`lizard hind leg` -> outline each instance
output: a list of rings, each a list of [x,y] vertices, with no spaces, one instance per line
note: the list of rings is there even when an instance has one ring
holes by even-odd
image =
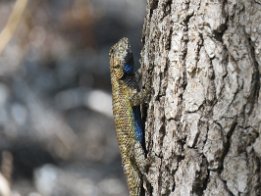
[[[134,153],[131,155],[133,162],[134,160],[134,163],[137,167],[138,171],[142,174],[140,175],[145,175],[146,171],[147,163],[145,155],[144,150],[140,142],[135,142],[133,149],[134,150],[130,150]]]
[[[148,164],[147,160],[145,156],[144,150],[140,142],[136,141],[133,147],[130,151],[130,159],[133,165],[133,166],[138,173],[140,180],[141,184],[140,185],[140,192],[139,196],[143,196],[145,195],[145,191],[148,192],[150,192],[151,188],[150,189],[150,184],[148,180],[147,173],[146,175]],[[144,181],[145,183],[145,184],[143,183]]]

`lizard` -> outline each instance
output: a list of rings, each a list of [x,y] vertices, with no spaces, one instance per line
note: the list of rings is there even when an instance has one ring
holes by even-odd
[[[113,113],[116,131],[116,134],[123,164],[123,169],[126,177],[130,196],[140,196],[145,194],[142,186],[146,164],[146,152],[145,145],[144,128],[141,117],[140,109],[140,105],[148,95],[148,88],[141,91],[139,91],[138,84],[135,76],[133,55],[128,38],[124,37],[111,47],[109,54],[110,62],[110,67],[112,90],[112,99]]]

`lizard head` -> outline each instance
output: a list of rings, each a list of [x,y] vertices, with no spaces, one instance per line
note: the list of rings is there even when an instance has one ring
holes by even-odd
[[[125,37],[121,39],[115,44],[114,44],[110,50],[109,54],[110,60],[110,68],[111,72],[116,78],[117,79],[121,79],[126,75],[133,75],[134,73],[133,53],[132,53],[128,38]]]

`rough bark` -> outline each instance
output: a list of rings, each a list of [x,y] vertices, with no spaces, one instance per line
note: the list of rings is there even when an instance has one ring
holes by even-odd
[[[209,196],[244,195],[261,195],[260,169],[261,145],[260,135],[261,127],[261,109],[260,84],[261,58],[261,2],[252,0],[147,0],[147,12],[143,32],[143,46],[141,62],[143,67],[143,83],[148,82],[150,75],[152,79],[152,97],[147,109],[146,132],[146,146],[148,150],[148,157],[151,163],[148,170],[148,178],[152,188],[146,195],[172,195],[176,196],[199,195]]]

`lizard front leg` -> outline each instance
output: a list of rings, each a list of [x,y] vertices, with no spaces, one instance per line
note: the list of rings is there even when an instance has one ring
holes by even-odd
[[[148,103],[149,101],[151,89],[150,87],[146,86],[144,90],[143,88],[142,90],[138,92],[139,91],[135,91],[131,94],[130,98],[130,102],[132,106],[137,106],[142,104],[143,103]]]

